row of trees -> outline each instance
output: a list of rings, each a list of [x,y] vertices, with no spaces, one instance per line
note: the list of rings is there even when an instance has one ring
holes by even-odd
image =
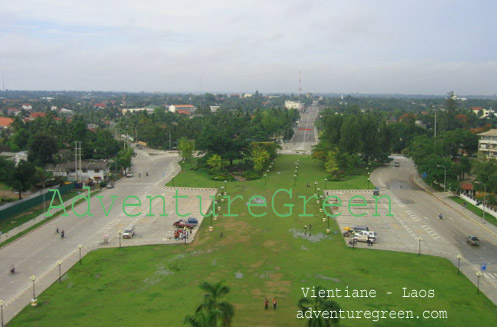
[[[74,141],[82,141],[82,155],[83,159],[105,159],[113,157],[117,154],[120,148],[119,142],[114,139],[113,135],[109,129],[98,129],[93,132],[88,129],[88,122],[79,115],[70,121],[56,117],[55,115],[49,112],[45,117],[39,117],[32,121],[24,121],[21,117],[17,117],[11,125],[8,134],[4,135],[3,143],[9,146],[12,151],[17,151],[28,150],[28,160],[39,166],[43,166],[48,163],[55,163],[70,160],[73,158]],[[61,150],[70,150],[65,152]]]

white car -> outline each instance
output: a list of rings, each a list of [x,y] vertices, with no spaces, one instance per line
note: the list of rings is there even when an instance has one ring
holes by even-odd
[[[359,242],[368,242],[368,240],[372,242],[375,242],[377,238],[377,236],[376,232],[370,231],[359,231],[361,232],[356,232],[353,237],[353,239],[355,239]]]
[[[133,177],[134,176],[133,172],[129,171],[131,172],[128,172],[126,176],[129,177]]]

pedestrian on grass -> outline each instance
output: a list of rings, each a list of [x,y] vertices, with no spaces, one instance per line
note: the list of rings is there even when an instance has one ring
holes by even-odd
[[[276,298],[273,298],[273,308],[275,311],[277,307],[277,303]]]
[[[268,307],[269,302],[267,298],[266,298],[264,303],[265,307],[265,311],[266,309],[267,311]]]
[[[309,225],[309,229],[311,232],[312,228],[312,224]]]

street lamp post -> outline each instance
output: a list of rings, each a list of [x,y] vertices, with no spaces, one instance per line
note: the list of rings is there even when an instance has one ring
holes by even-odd
[[[462,259],[462,255],[460,254],[457,255],[458,263],[458,276],[460,273],[460,260]]]
[[[368,170],[368,174],[367,172],[368,176],[368,179],[367,177],[368,183],[368,191],[370,188],[370,173]]]
[[[225,180],[224,179],[225,187],[225,192],[227,192],[227,182],[229,181]]]
[[[122,231],[120,230],[118,231],[119,241],[119,248],[121,248],[121,239]]]
[[[437,165],[437,167],[440,167],[444,168],[444,192],[446,192],[446,183],[447,171],[445,166],[443,165]]]
[[[77,247],[79,250],[79,263],[82,264],[82,244],[78,244]]]
[[[293,180],[293,185],[295,186],[296,179],[297,175],[295,174],[292,176],[294,177]]]
[[[266,189],[267,181],[267,175],[268,174],[264,173],[265,183],[265,187]]]
[[[59,283],[61,283],[61,268],[62,260],[59,260],[57,261],[59,273]]]
[[[479,291],[479,284],[480,278],[482,275],[482,274],[479,270],[476,274],[477,278],[477,290],[476,292],[478,295]]]
[[[484,194],[483,209],[482,207],[483,213],[483,219],[485,219],[485,211],[486,195],[486,184],[482,182],[478,181],[473,182],[477,184],[482,184],[484,187]]]
[[[3,312],[4,301],[2,300],[0,300],[0,313],[1,327],[4,327],[4,323]]]
[[[315,192],[313,193],[316,193],[317,186],[318,182],[314,182],[315,188]]]
[[[326,177],[324,180],[325,184],[324,190],[325,189],[327,188],[327,181],[328,181]]]
[[[33,287],[33,291],[32,306],[36,306],[37,304],[35,288],[35,282],[37,278],[35,275],[32,275],[30,278],[32,282]]]
[[[422,239],[420,236],[418,239],[418,256],[420,256],[421,248],[421,243]]]

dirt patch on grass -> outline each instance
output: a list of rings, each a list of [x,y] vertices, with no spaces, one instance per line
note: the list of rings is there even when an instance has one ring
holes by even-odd
[[[224,227],[223,237],[219,240],[218,244],[225,245],[235,243],[248,243],[250,240],[250,236],[247,234],[251,234],[252,227],[248,223],[241,221],[235,221],[234,219],[230,219],[222,222],[222,226]]]
[[[269,276],[270,280],[266,281],[265,282],[266,290],[272,294],[279,297],[286,296],[290,293],[291,283],[291,281],[284,281],[280,279],[284,276],[280,273],[274,273]]]
[[[268,240],[264,242],[264,247],[268,248],[273,251],[278,252],[284,251],[285,250],[289,250],[289,248],[288,244],[284,241],[278,240],[280,241],[272,240]]]

